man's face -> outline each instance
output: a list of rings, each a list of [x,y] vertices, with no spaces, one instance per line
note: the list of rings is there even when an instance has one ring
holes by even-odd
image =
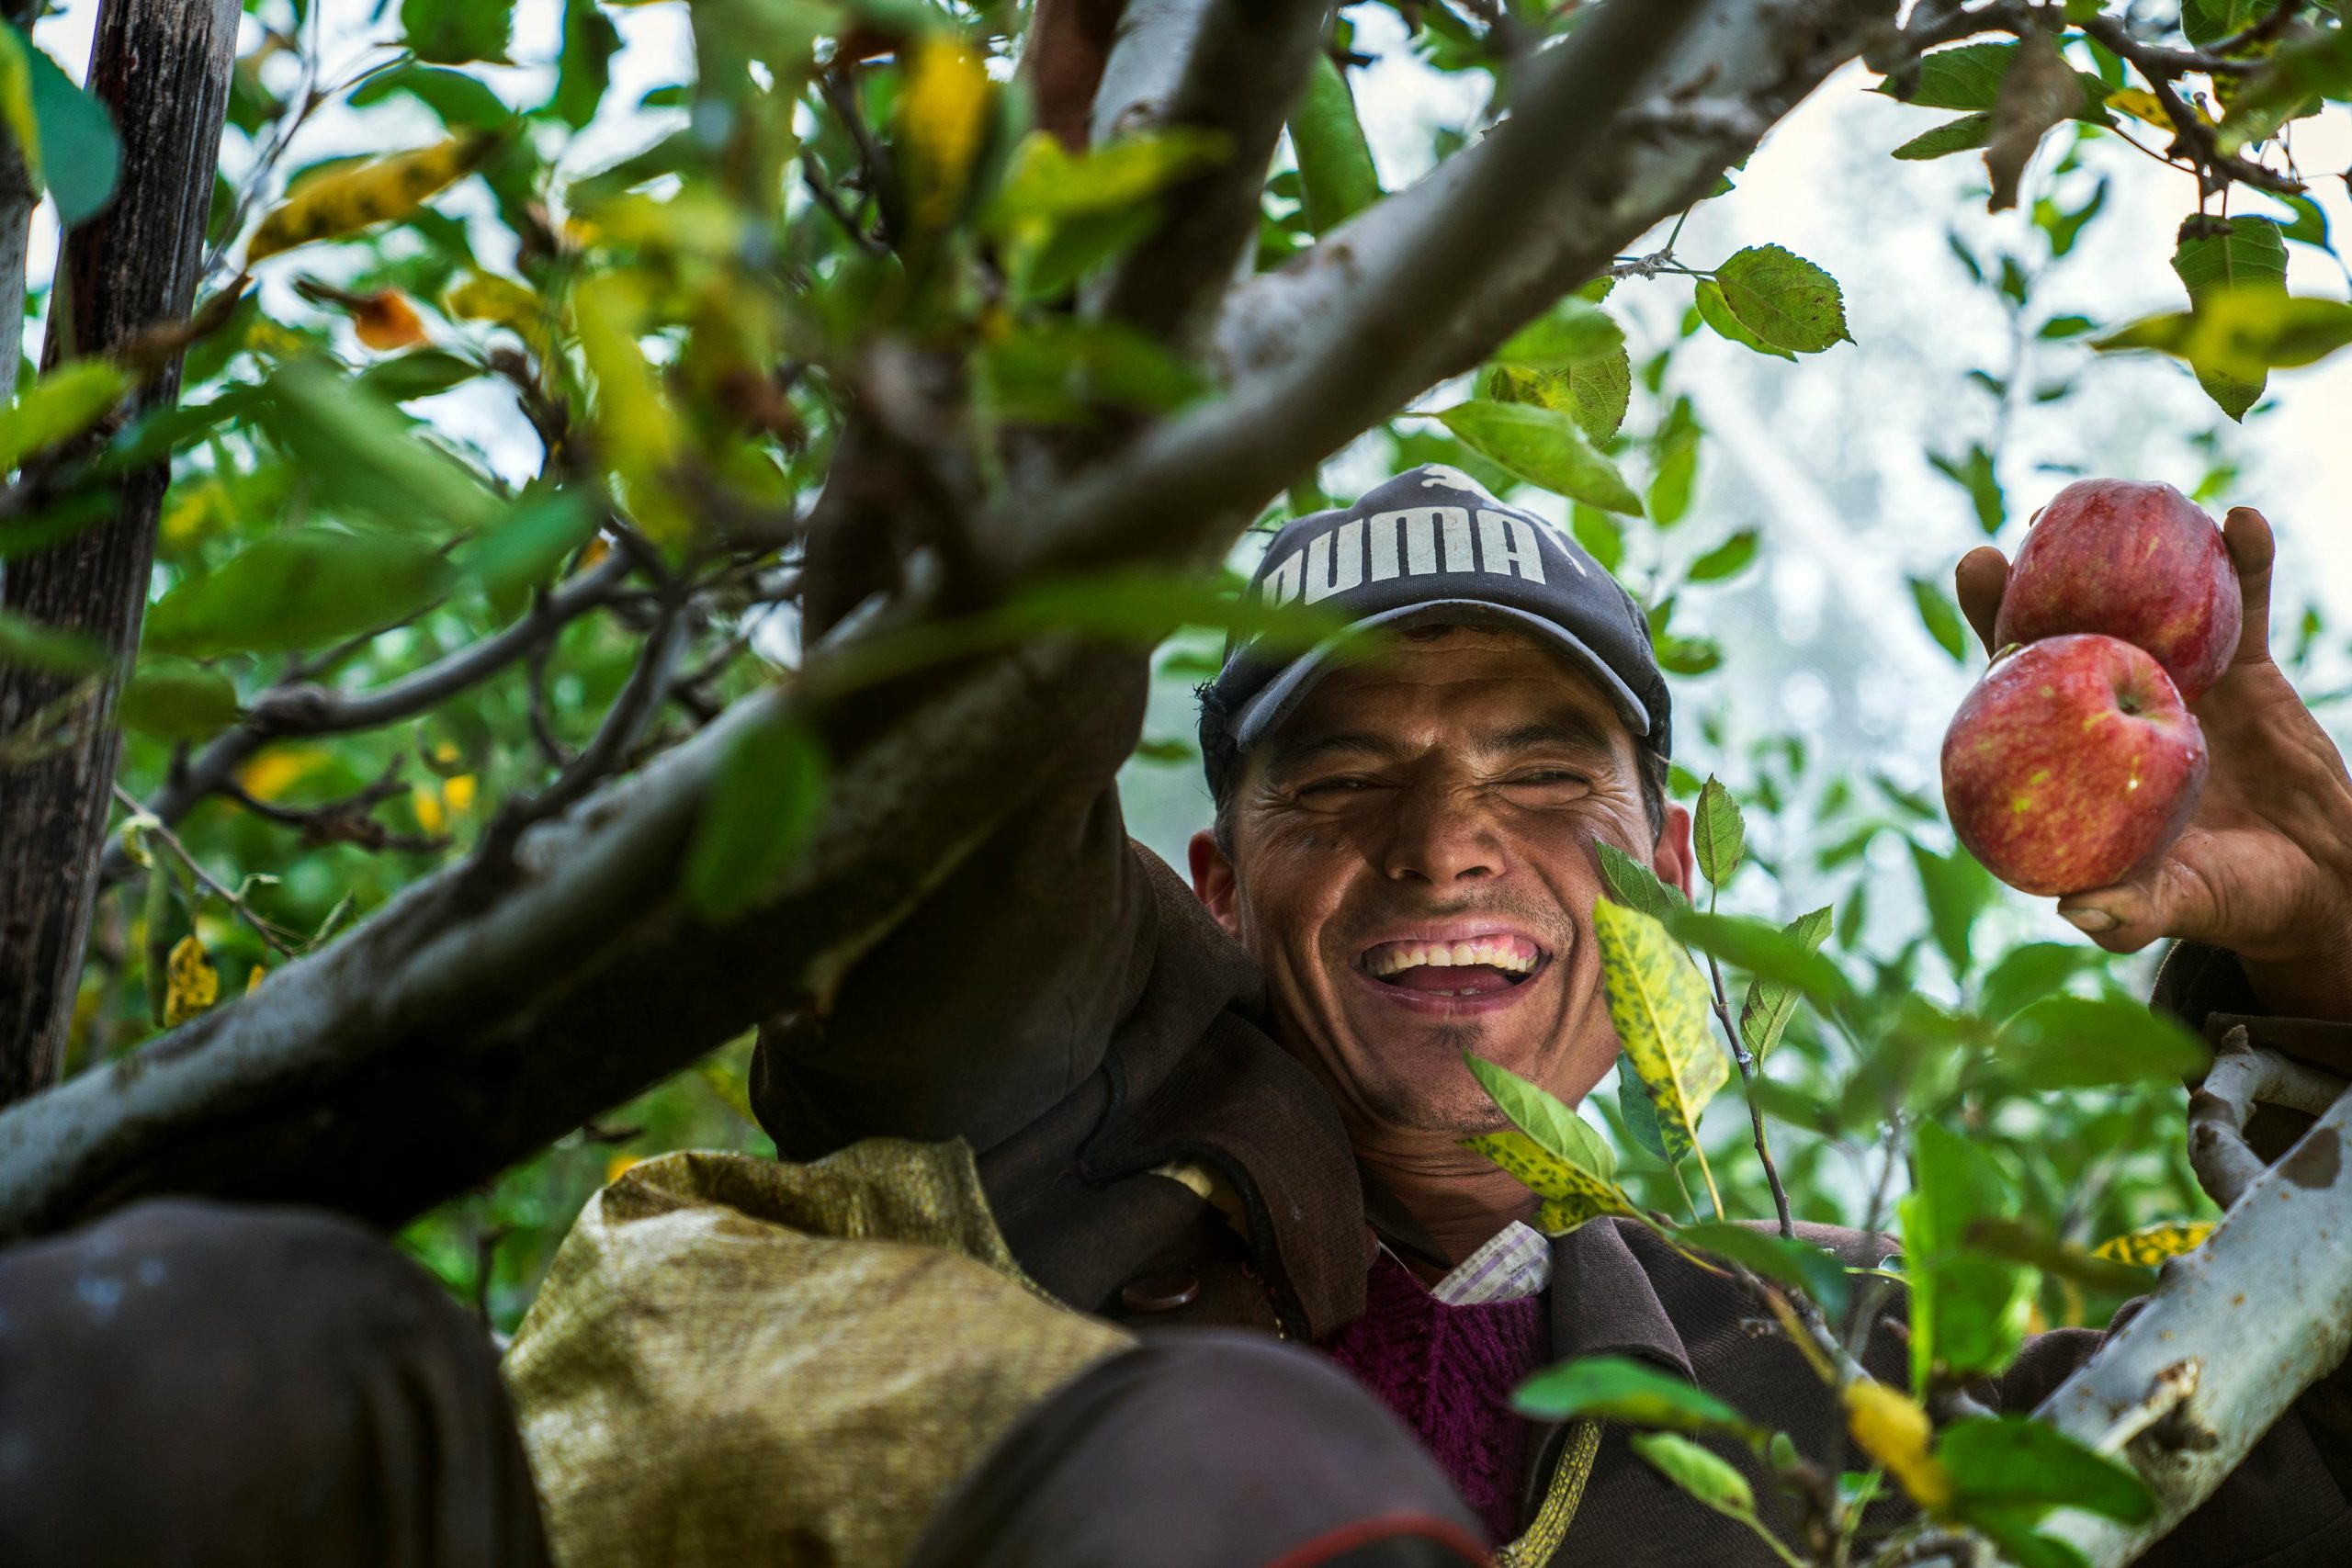
[[[1204,833],[1192,846],[1196,889],[1266,972],[1285,1044],[1319,1074],[1352,1124],[1468,1133],[1500,1125],[1500,1115],[1461,1061],[1465,1049],[1536,1081],[1573,1103],[1607,1072],[1619,1048],[1601,990],[1590,912],[1602,891],[1595,844],[1605,840],[1687,888],[1689,818],[1678,806],[1656,845],[1644,811],[1634,742],[1606,696],[1553,653],[1512,634],[1435,627],[1407,635],[1395,655],[1327,674],[1295,713],[1250,755],[1233,797],[1231,862]]]

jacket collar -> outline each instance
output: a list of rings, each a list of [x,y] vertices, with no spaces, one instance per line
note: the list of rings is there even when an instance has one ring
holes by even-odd
[[[1635,1222],[1598,1219],[1554,1239],[1550,1303],[1551,1357],[1555,1362],[1599,1355],[1624,1355],[1646,1359],[1695,1382],[1688,1352],[1648,1274],[1629,1245],[1625,1232]]]

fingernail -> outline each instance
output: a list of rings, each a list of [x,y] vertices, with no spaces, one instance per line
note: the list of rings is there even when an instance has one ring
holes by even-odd
[[[2064,912],[2064,917],[2079,930],[2088,934],[2099,934],[2115,929],[2119,923],[2115,917],[2104,909],[2094,908],[2086,908]]]

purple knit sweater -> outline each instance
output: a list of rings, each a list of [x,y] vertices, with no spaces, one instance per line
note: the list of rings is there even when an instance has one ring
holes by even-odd
[[[1460,1305],[1443,1303],[1385,1250],[1377,1255],[1369,1279],[1366,1311],[1327,1341],[1324,1348],[1415,1432],[1499,1543],[1516,1536],[1530,1424],[1509,1409],[1509,1393],[1539,1366],[1545,1337],[1541,1297]]]

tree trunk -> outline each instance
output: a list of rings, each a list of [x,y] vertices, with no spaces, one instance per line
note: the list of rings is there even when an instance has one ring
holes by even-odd
[[[0,580],[0,606],[37,623],[95,636],[119,660],[81,703],[62,746],[10,774],[0,791],[0,1104],[28,1096],[52,1080],[73,1015],[119,743],[111,713],[137,649],[168,464],[160,460],[115,479],[113,516],[60,546],[10,563]],[[112,114],[121,141],[120,179],[111,206],[65,236],[52,297],[45,363],[110,351],[144,327],[187,316],[198,283],[240,12],[236,0],[107,0],[100,11],[86,87]],[[72,692],[72,680],[20,669],[0,669],[0,736]],[[131,411],[176,399],[177,357],[145,388]]]

